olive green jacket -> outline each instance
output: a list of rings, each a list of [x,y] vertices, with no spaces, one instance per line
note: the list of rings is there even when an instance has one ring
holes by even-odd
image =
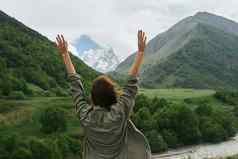
[[[122,95],[118,97],[117,103],[112,105],[110,111],[106,110],[106,109],[99,106],[93,106],[87,103],[85,99],[84,90],[80,75],[76,73],[77,74],[68,74],[68,78],[70,82],[71,90],[70,88],[72,94],[76,112],[77,115],[80,120],[81,124],[84,129],[86,139],[84,145],[83,158],[86,159],[151,159],[151,152],[150,147],[147,140],[143,134],[138,130],[132,122],[129,117],[130,113],[133,109],[135,102],[135,97],[138,90],[138,77],[134,75],[128,75],[126,83],[122,90]]]

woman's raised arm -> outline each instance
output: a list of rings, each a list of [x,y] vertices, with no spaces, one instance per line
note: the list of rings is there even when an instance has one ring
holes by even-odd
[[[140,66],[142,62],[145,48],[146,44],[146,37],[144,32],[141,31],[143,30],[139,30],[138,33],[137,38],[138,36],[138,50],[133,64],[128,72],[127,80],[126,83],[123,88],[122,95],[120,96],[117,104],[121,105],[119,106],[113,107],[113,109],[121,109],[120,111],[125,113],[126,119],[130,118],[129,117],[129,115],[132,110],[134,106],[135,101],[135,97],[138,91],[138,74]]]
[[[57,43],[57,47],[59,50],[59,52],[63,59],[63,61],[66,67],[67,72],[68,76],[70,74],[75,74],[76,72],[73,64],[72,63],[68,50],[68,45],[67,40],[66,42],[63,35],[57,35],[56,39]]]
[[[59,52],[63,59],[64,63],[66,67],[67,73],[67,77],[70,83],[70,90],[72,94],[73,98],[73,102],[75,106],[76,113],[80,120],[82,125],[86,126],[88,124],[89,118],[88,113],[91,109],[90,105],[86,102],[85,95],[85,93],[83,85],[81,81],[81,77],[80,75],[76,73],[75,69],[70,57],[68,50],[68,45],[63,36],[64,35],[58,35],[56,38],[57,43],[57,47],[59,50]]]
[[[136,56],[134,62],[129,70],[128,74],[131,75],[137,75],[139,71],[139,69],[143,59],[145,47],[146,47],[146,39],[145,32],[144,32],[141,30],[139,30],[138,33],[137,38],[138,36],[138,52],[137,50]]]

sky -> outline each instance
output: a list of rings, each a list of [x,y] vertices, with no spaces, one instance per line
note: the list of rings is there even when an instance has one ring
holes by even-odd
[[[112,47],[119,58],[122,60],[137,50],[137,29],[144,29],[149,40],[168,29],[173,25],[187,16],[191,16],[200,11],[205,11],[226,17],[238,22],[238,0],[157,0],[0,0],[0,9],[9,15],[15,18],[54,41],[57,34],[60,33],[64,34],[67,40],[72,43],[83,34],[86,34],[103,46]]]

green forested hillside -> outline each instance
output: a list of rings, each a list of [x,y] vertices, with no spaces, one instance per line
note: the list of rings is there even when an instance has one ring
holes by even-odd
[[[216,28],[200,24],[190,33],[190,39],[188,43],[184,45],[184,47],[180,49],[175,53],[168,57],[167,60],[161,62],[148,68],[142,75],[142,84],[149,87],[172,87],[195,88],[225,89],[233,90],[238,88],[238,37],[224,32]]]
[[[0,90],[1,90],[0,94],[6,96],[12,95],[12,96],[21,94],[30,95],[43,95],[47,96],[56,95],[66,95],[68,86],[66,77],[67,78],[64,66],[60,56],[58,54],[57,50],[54,45],[54,43],[50,41],[45,37],[27,27],[21,23],[2,12],[0,12]],[[71,55],[73,63],[74,63],[77,71],[82,75],[84,83],[86,88],[89,88],[91,80],[95,78],[98,73],[89,67],[76,57]]]
[[[160,34],[148,42],[142,67],[140,74],[141,80],[141,86],[152,88],[188,88],[211,89],[222,89],[231,90],[238,89],[238,38],[237,34],[238,26],[236,22],[230,20],[213,14],[200,12],[195,15],[188,17],[179,22],[173,26],[167,31]],[[120,64],[116,70],[117,74],[125,74],[129,68],[136,54],[133,54]]]

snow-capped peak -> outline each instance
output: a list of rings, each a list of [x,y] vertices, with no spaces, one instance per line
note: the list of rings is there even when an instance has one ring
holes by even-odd
[[[112,71],[117,67],[120,62],[118,58],[115,54],[113,48],[106,46],[108,47],[103,47],[98,44],[87,35],[81,35],[80,38],[75,41],[69,48],[71,52],[80,58],[87,64],[96,70],[103,73],[107,72]]]

